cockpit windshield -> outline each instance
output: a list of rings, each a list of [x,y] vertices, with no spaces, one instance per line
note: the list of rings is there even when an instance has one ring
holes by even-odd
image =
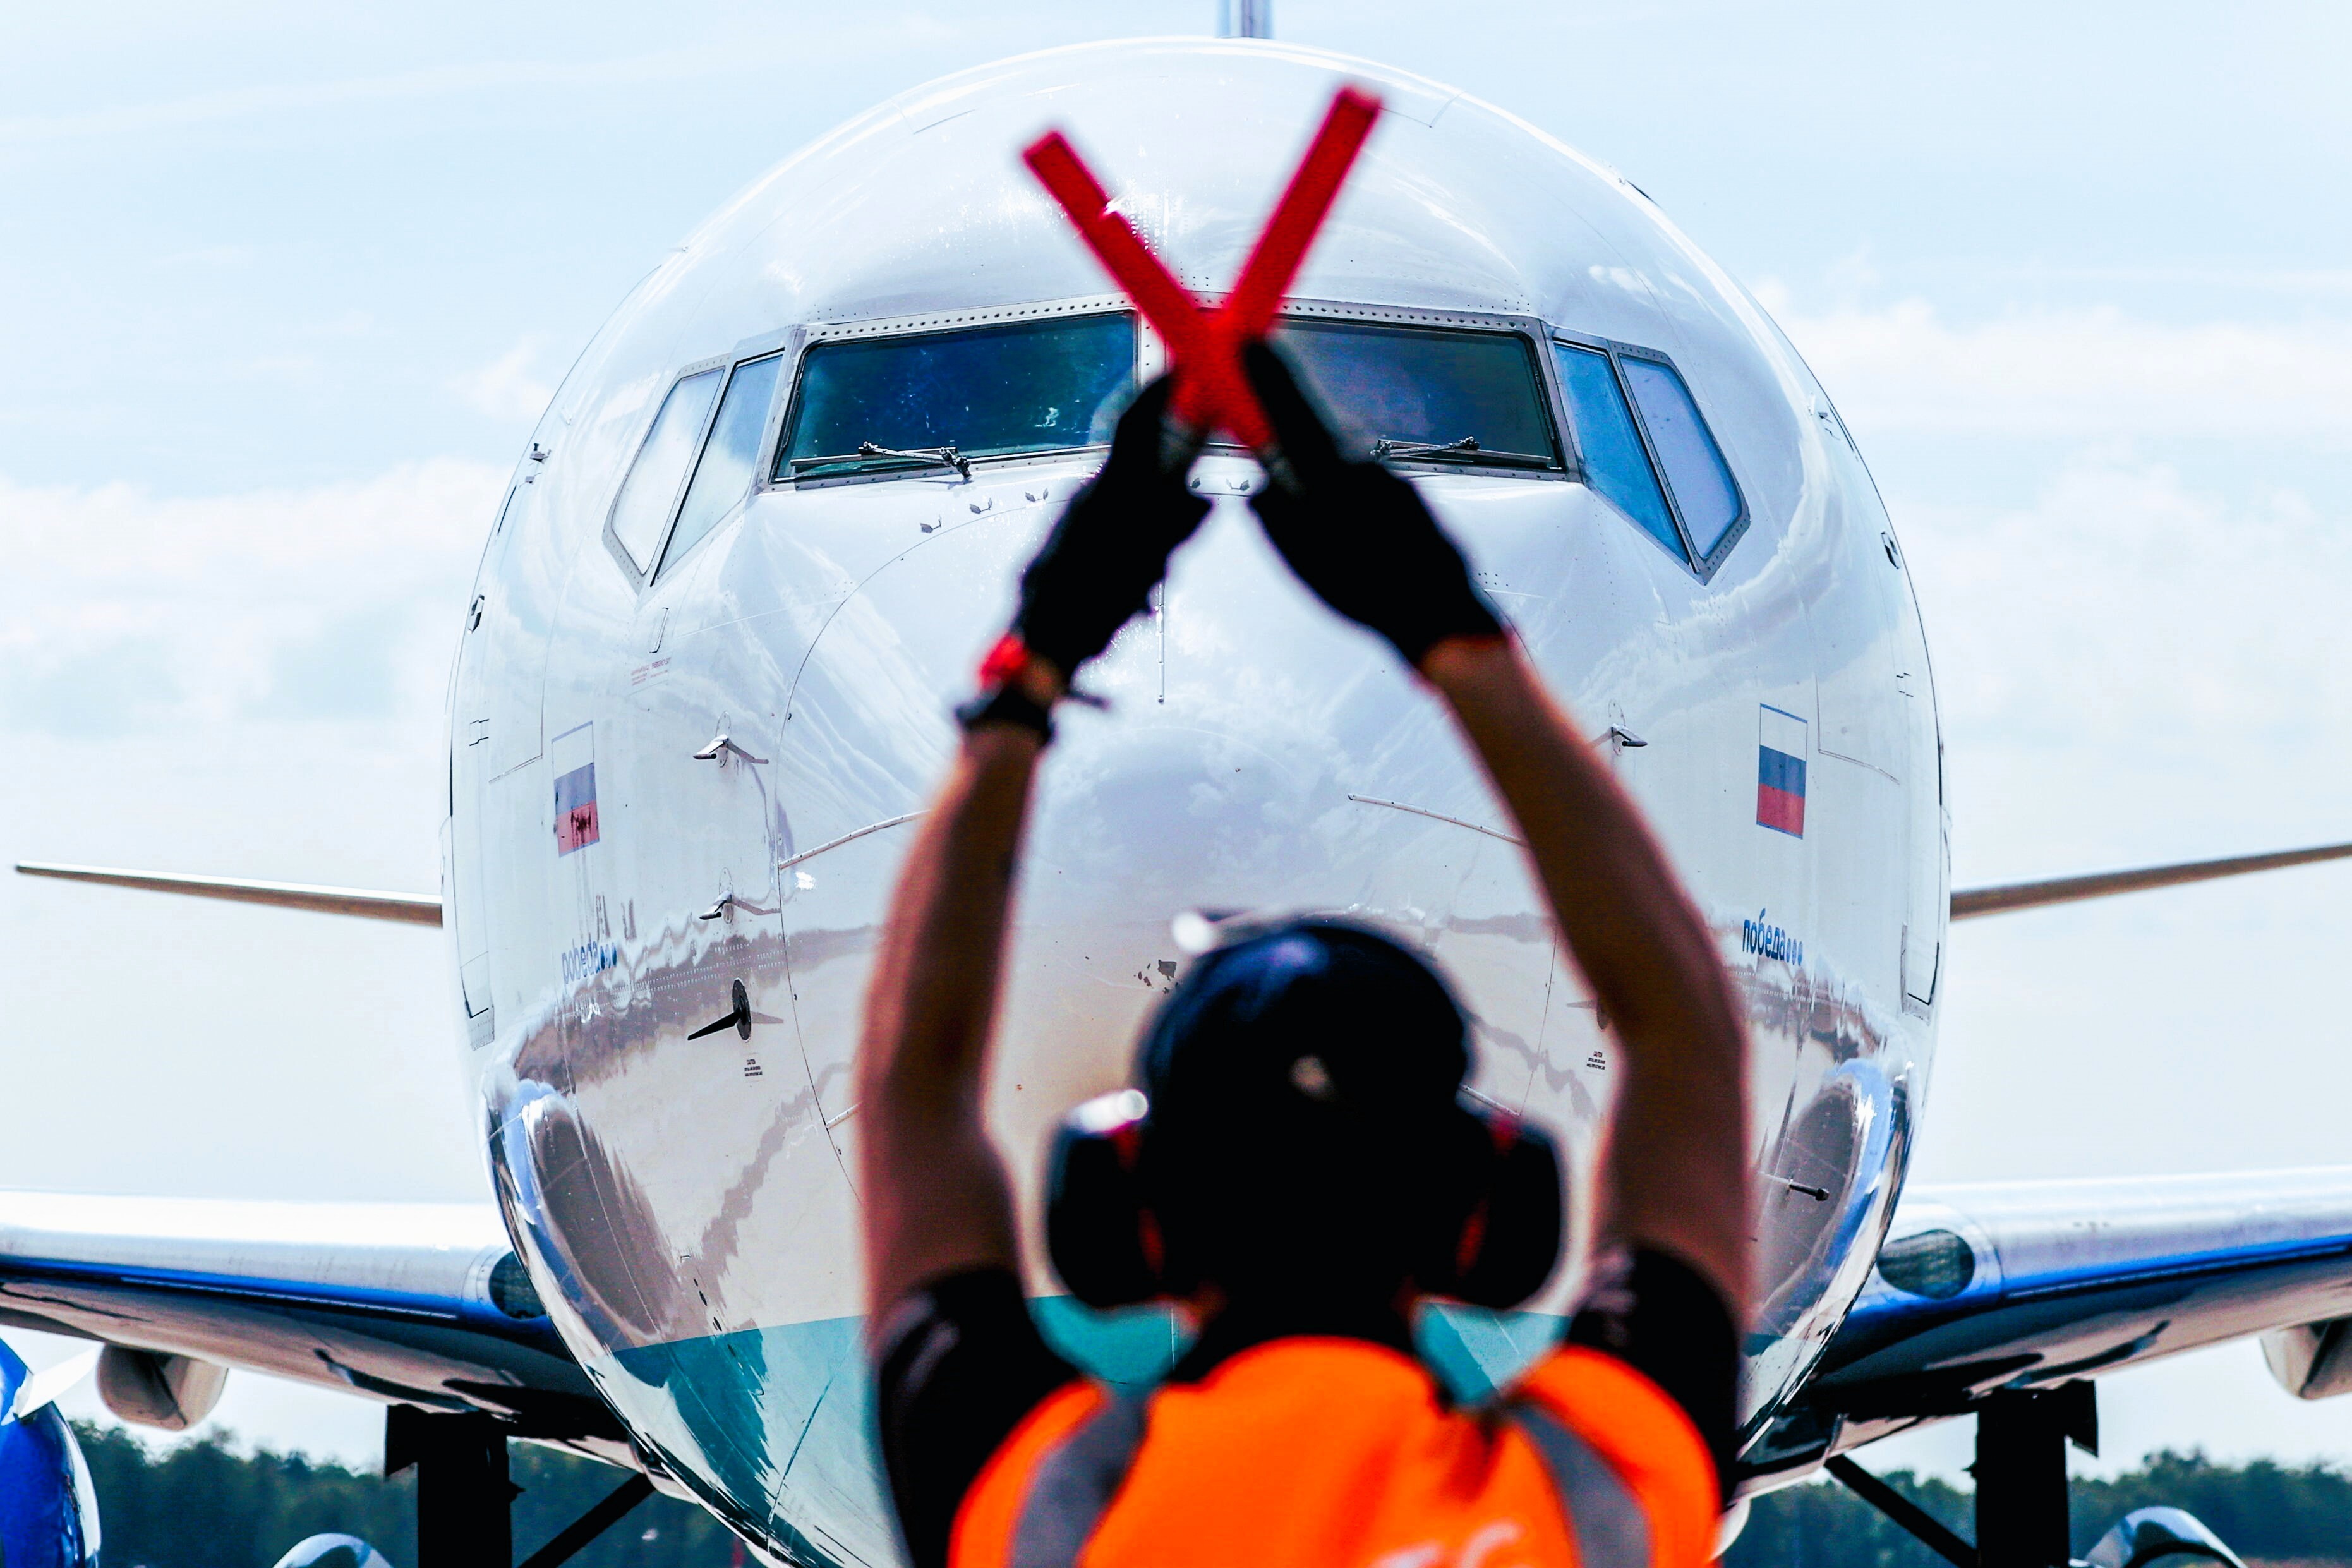
[[[775,476],[779,480],[936,468],[966,472],[971,459],[1058,450],[1108,442],[1115,419],[1133,392],[1137,355],[1135,319],[1129,313],[1102,313],[944,331],[820,342],[807,352]]]
[[[1561,468],[1540,375],[1529,343],[1517,332],[1401,327],[1317,319],[1287,318],[1280,322],[1272,337],[1338,428],[1340,444],[1350,455],[1403,462],[1542,469]]]

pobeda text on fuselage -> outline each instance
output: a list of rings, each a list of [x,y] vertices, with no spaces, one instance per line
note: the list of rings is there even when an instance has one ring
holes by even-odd
[[[1365,81],[1387,107],[1280,320],[1279,338],[1349,433],[1412,475],[1662,834],[1710,918],[1750,1007],[1765,1308],[1748,1351],[1751,1431],[1804,1373],[1862,1283],[1900,1180],[1930,1056],[1948,887],[1934,701],[1913,597],[1885,515],[1837,414],[1762,310],[1625,182],[1507,114],[1415,77],[1263,42],[1160,41],[1070,49],[987,67],[891,101],[783,163],[660,264],[584,353],[532,437],[485,554],[454,683],[448,871],[461,1004],[501,1200],[563,1336],[658,1465],[756,1539],[803,1557],[887,1563],[897,1547],[869,1457],[856,1262],[850,1060],[886,889],[953,735],[946,710],[1007,610],[1016,568],[1101,456],[1110,417],[1164,356],[1016,160],[1048,123],[1067,127],[1159,254],[1204,296],[1226,288],[1334,85]],[[1263,476],[1244,452],[1212,447],[1194,474],[1217,510],[1177,561],[1160,608],[1129,627],[1090,680],[1108,708],[1066,717],[1035,821],[992,1111],[1033,1198],[1045,1130],[1064,1107],[1121,1084],[1139,1020],[1181,973],[1171,918],[1187,910],[1347,910],[1421,941],[1455,980],[1477,1021],[1476,1093],[1589,1140],[1612,1088],[1612,1037],[1561,952],[1492,798],[1392,655],[1315,606],[1266,548],[1244,505]],[[1055,1335],[1108,1376],[1148,1378],[1172,1350],[1164,1317],[1092,1318],[1066,1302],[1033,1247],[1029,1281]],[[1423,1325],[1429,1355],[1465,1389],[1514,1365],[1549,1322],[1444,1310]],[[1573,1266],[1536,1305],[1555,1311],[1576,1288]]]

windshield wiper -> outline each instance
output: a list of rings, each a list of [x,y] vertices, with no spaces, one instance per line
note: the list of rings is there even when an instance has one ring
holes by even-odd
[[[796,474],[803,470],[884,462],[951,468],[966,480],[971,478],[971,462],[952,445],[919,448],[890,448],[870,441],[863,441],[854,454],[793,458],[792,466]]]
[[[1454,441],[1445,443],[1410,442],[1390,437],[1381,437],[1373,442],[1370,452],[1375,460],[1431,458],[1452,458],[1479,453],[1479,444],[1475,437],[1465,437]]]
[[[931,447],[904,449],[889,448],[870,441],[864,441],[859,444],[857,457],[867,459],[881,458],[911,460],[952,468],[968,480],[971,477],[971,464],[952,444]]]
[[[1373,458],[1380,461],[1439,461],[1518,467],[1549,467],[1552,459],[1542,455],[1484,449],[1475,437],[1465,437],[1454,441],[1443,443],[1412,442],[1385,437],[1374,441],[1370,451]]]

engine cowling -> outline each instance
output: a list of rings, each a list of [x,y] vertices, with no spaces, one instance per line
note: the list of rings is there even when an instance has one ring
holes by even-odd
[[[2305,1400],[2326,1398],[2352,1391],[2352,1319],[2336,1319],[2270,1331],[2260,1336],[2265,1363],[2273,1378],[2290,1394]]]
[[[331,1532],[313,1535],[294,1545],[278,1561],[274,1568],[392,1568],[387,1560],[365,1541],[348,1534]]]
[[[72,1430],[50,1400],[41,1394],[33,1408],[18,1411],[30,1373],[23,1360],[0,1342],[0,1560],[10,1568],[96,1568],[100,1534],[98,1507],[89,1473]]]
[[[2192,1568],[2200,1563],[2219,1564],[2222,1568],[2245,1568],[2244,1562],[2196,1517],[2177,1508],[2158,1506],[2138,1509],[2126,1515],[2101,1538],[2084,1559],[2084,1568],[2155,1568],[2161,1563],[2172,1568]]]
[[[110,1411],[125,1422],[176,1432],[201,1422],[215,1407],[225,1386],[227,1368],[189,1357],[109,1345],[103,1350],[97,1366],[97,1385],[102,1401]]]

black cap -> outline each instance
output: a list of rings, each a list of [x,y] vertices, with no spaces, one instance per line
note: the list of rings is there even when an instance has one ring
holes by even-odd
[[[1238,1283],[1263,1275],[1379,1276],[1411,1273],[1416,1211],[1454,1203],[1440,1175],[1464,1120],[1456,1100],[1470,1065],[1465,1016],[1431,964],[1387,936],[1364,926],[1326,918],[1298,921],[1255,932],[1201,958],[1151,1022],[1139,1047],[1138,1078],[1151,1104],[1142,1177],[1167,1229],[1171,1274]]]

